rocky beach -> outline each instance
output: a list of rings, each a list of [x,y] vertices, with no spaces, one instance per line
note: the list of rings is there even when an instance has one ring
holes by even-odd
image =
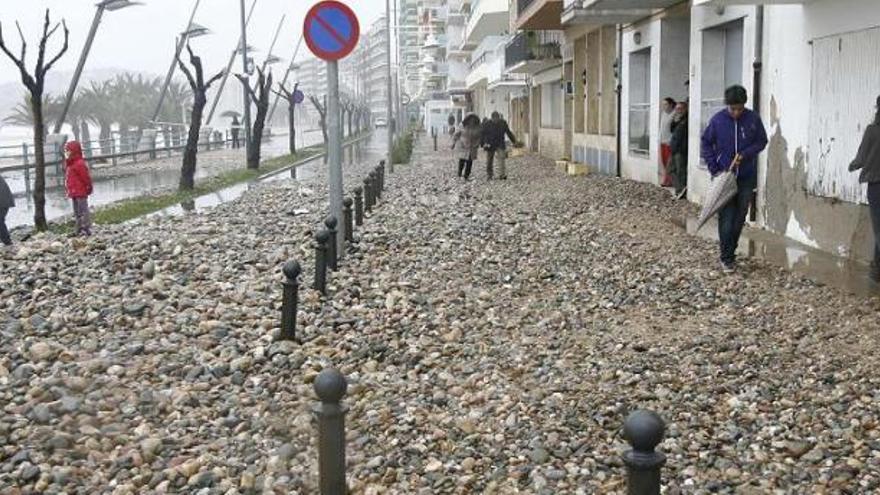
[[[318,492],[313,380],[324,367],[335,366],[348,377],[348,480],[353,494],[625,494],[623,421],[633,409],[653,409],[667,421],[663,478],[667,494],[868,494],[880,490],[879,300],[855,297],[758,260],[746,259],[734,276],[720,273],[715,243],[689,235],[675,223],[697,209],[652,186],[601,176],[570,177],[557,172],[550,161],[532,155],[508,160],[509,180],[487,182],[480,162],[470,182],[455,178],[449,152],[431,152],[424,137],[411,162],[386,175],[384,198],[356,234],[357,243],[331,278],[326,299],[310,289],[314,265],[312,236],[326,214],[326,177],[322,168],[314,178],[260,183],[237,200],[194,215],[152,218],[132,224],[103,227],[87,240],[42,233],[0,256],[0,493],[134,494],[151,493],[237,494]],[[303,265],[298,325],[303,344],[279,341],[282,265],[293,258]],[[376,163],[346,166],[346,189],[350,191]]]

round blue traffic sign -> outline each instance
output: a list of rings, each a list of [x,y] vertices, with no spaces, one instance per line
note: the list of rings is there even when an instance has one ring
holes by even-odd
[[[298,89],[294,91],[293,96],[293,100],[295,104],[300,104],[304,102],[305,96],[303,92]]]
[[[313,6],[306,15],[304,26],[304,38],[310,50],[318,57],[324,60],[331,61],[340,60],[349,54],[358,43],[360,31],[359,23],[355,14],[347,5],[335,0],[325,0]]]

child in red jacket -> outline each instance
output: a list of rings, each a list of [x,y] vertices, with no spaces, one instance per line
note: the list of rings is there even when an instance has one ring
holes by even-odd
[[[91,236],[91,223],[88,202],[88,196],[92,194],[92,183],[89,170],[84,160],[81,145],[76,141],[70,141],[65,146],[65,183],[68,197],[72,199],[74,212],[76,220],[76,235]]]

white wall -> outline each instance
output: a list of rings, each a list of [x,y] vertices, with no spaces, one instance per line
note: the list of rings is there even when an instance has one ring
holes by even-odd
[[[660,86],[660,64],[661,20],[652,20],[629,28],[623,35],[622,107],[621,122],[621,173],[623,177],[642,182],[659,184],[658,164],[659,160],[659,116]],[[649,114],[650,151],[648,155],[634,154],[629,152],[630,126],[629,110],[630,102],[629,82],[631,73],[630,60],[630,53],[651,47],[651,69],[650,94],[651,108]],[[640,33],[641,39],[639,44],[635,44],[635,33]]]

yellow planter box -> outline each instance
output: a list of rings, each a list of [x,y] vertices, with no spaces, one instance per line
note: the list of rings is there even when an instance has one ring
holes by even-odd
[[[573,176],[579,176],[586,175],[590,172],[586,164],[576,163],[569,163],[567,171],[568,175]]]

